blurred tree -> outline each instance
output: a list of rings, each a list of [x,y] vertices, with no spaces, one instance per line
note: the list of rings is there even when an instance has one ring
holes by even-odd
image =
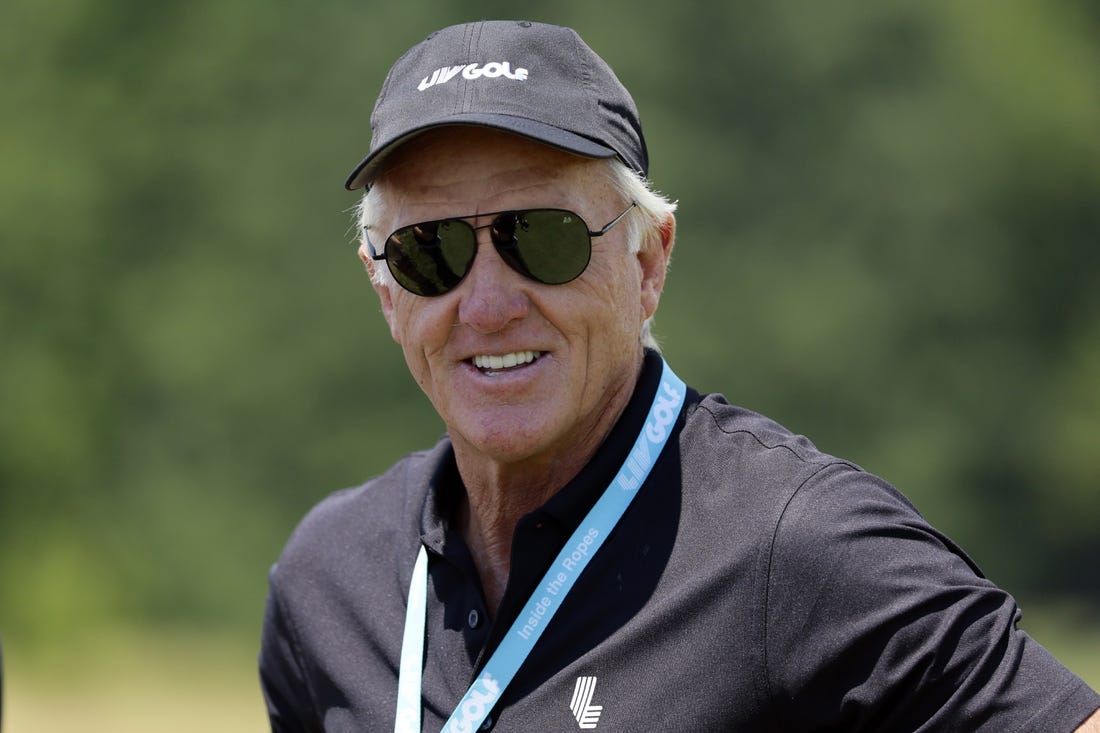
[[[434,442],[444,429],[404,369],[356,257],[343,176],[368,146],[370,106],[392,60],[431,29],[470,18],[515,15],[500,2],[391,4],[282,2],[12,0],[0,6],[0,234],[0,626],[51,640],[114,623],[188,623],[256,630],[267,570],[297,518],[324,494],[381,470],[403,452]],[[1082,592],[1100,603],[1095,518],[1100,510],[1100,206],[1100,15],[1090,3],[856,3],[692,4],[656,15],[623,0],[595,4],[570,0],[532,5],[529,18],[572,25],[610,61],[642,106],[656,185],[681,201],[679,244],[657,326],[670,356],[688,381],[768,414],[893,481],[1012,591]]]

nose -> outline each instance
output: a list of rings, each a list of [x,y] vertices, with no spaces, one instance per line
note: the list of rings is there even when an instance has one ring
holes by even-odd
[[[460,322],[483,334],[497,333],[514,321],[523,319],[529,313],[530,304],[525,291],[525,279],[506,264],[491,242],[488,231],[484,229],[478,231],[478,250],[470,271],[459,286],[460,301],[458,314]]]

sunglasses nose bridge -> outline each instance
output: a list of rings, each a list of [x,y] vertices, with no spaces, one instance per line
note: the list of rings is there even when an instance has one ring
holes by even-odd
[[[495,260],[495,264],[505,265],[509,272],[518,272],[525,275],[521,270],[517,270],[513,261],[504,254],[507,248],[514,245],[514,234],[501,224],[499,214],[488,217],[476,217],[472,222],[468,220],[463,222],[473,231],[474,238],[475,252],[467,278],[477,266],[478,262],[489,259]]]
[[[487,219],[483,217],[479,217],[465,222],[473,232],[476,244],[479,249],[487,245],[491,247],[493,243],[493,228],[495,223],[495,219]]]
[[[495,284],[511,275],[516,274],[499,250],[500,242],[494,239],[489,227],[474,227],[475,243],[475,253],[466,276],[466,280],[471,280],[475,278],[486,280],[489,284]]]

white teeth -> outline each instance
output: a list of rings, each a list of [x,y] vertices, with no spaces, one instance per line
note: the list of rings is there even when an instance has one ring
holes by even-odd
[[[494,371],[524,365],[532,362],[540,356],[542,352],[528,351],[521,351],[500,355],[478,355],[473,358],[474,365],[480,369]]]

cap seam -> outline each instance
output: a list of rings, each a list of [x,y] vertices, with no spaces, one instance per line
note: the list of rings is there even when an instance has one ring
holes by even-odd
[[[476,50],[480,47],[482,35],[484,31],[484,22],[471,25],[467,46],[466,63],[474,63],[478,57]],[[469,112],[471,107],[471,97],[473,93],[473,84],[464,81],[462,89],[462,95],[455,112],[464,114]]]
[[[579,35],[574,31],[570,30],[569,34],[571,38],[574,58],[576,59],[581,71],[580,77],[584,88],[589,91],[592,91],[592,78],[591,67],[585,59],[580,47],[581,41]],[[589,96],[589,103],[592,104],[594,100]]]

